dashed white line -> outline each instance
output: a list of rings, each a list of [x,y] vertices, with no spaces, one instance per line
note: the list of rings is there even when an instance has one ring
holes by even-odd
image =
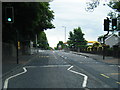
[[[53,52],[53,56],[55,57],[56,60],[57,58]]]
[[[73,66],[70,67],[66,70],[70,70],[69,71],[74,73],[77,74],[84,76],[84,80],[82,86],[84,89],[86,87],[87,83],[88,76],[84,74],[71,70],[72,67],[73,69]]]
[[[64,58],[67,59],[67,57]]]

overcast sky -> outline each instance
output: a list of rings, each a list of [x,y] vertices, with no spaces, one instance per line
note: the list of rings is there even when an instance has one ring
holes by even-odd
[[[54,29],[49,29],[45,31],[46,35],[47,35],[48,41],[51,47],[56,47],[57,43],[60,41],[65,41],[65,28],[61,26],[65,26],[66,28],[66,39],[68,39],[70,30],[71,31],[73,31],[74,28],[81,27],[82,31],[85,35],[84,38],[88,41],[97,41],[98,36],[100,36],[108,32],[103,31],[103,22],[109,12],[113,10],[106,5],[104,7],[103,4],[105,2],[100,2],[100,5],[96,8],[95,8],[93,12],[89,12],[85,11],[86,5],[86,0],[54,0],[50,3],[51,10],[55,11],[54,12],[55,18],[52,23],[54,24],[56,28]],[[108,0],[104,0],[106,1]],[[88,1],[90,0],[87,0]]]

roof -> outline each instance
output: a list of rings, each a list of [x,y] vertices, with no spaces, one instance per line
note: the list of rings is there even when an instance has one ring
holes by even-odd
[[[120,38],[120,37],[115,34],[111,34],[107,36],[106,39],[106,40],[112,37],[113,36],[118,37],[116,38]]]
[[[120,36],[119,36],[115,34],[110,34],[106,36],[105,39],[108,38],[109,38],[113,36],[115,36],[120,38]],[[101,38],[105,37],[104,36],[104,35],[100,36],[99,35],[98,39]]]

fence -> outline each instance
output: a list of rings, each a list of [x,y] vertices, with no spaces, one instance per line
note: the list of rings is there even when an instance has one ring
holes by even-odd
[[[118,58],[120,58],[120,47],[117,45],[115,46],[112,47],[114,48],[104,47],[105,48],[104,53],[106,56],[112,56]],[[96,54],[103,55],[103,48],[102,47],[96,48],[98,47],[94,47],[90,49],[87,48],[81,49],[81,52],[87,53]]]

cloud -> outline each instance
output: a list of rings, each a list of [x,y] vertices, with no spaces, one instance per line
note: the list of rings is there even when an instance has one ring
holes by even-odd
[[[49,42],[52,47],[56,46],[56,45],[60,39],[61,40],[64,41],[65,36],[64,29],[62,26],[65,26],[66,28],[67,34],[66,32],[66,37],[67,39],[69,35],[69,31],[73,31],[73,29],[78,27],[78,26],[82,28],[83,33],[85,33],[85,39],[87,40],[94,41],[92,40],[97,40],[97,37],[104,34],[103,27],[103,20],[107,17],[107,13],[111,10],[113,10],[108,7],[109,6],[104,6],[101,4],[96,8],[95,8],[94,12],[86,12],[85,10],[86,6],[86,2],[83,0],[69,0],[69,3],[68,0],[54,0],[54,1],[50,3],[51,8],[55,13],[55,20],[53,20],[53,24],[57,27],[55,29],[47,30],[46,32],[48,39]]]

